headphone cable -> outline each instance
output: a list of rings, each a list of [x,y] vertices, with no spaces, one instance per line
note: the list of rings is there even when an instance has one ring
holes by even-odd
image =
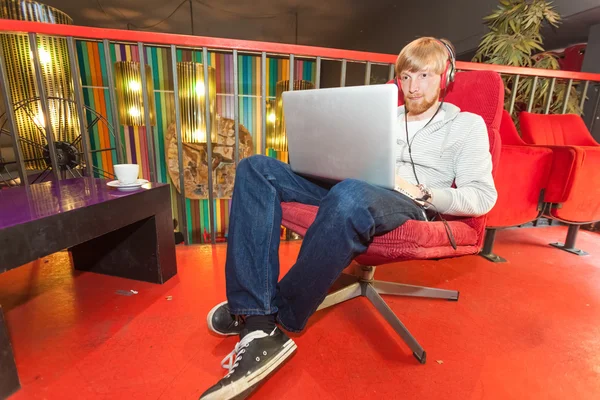
[[[419,132],[416,132],[412,139],[413,140],[409,140],[408,127],[408,120],[407,122],[408,109],[405,103],[405,115],[404,117],[405,121],[405,125],[406,143],[407,141],[409,155],[414,176],[419,186],[420,182],[417,175],[415,166],[414,161],[412,157],[412,143],[418,134],[421,130],[426,128],[429,124],[436,116],[440,110],[445,100],[447,90],[448,89],[444,88],[444,92],[442,98],[442,100],[433,116],[431,118]]]
[[[435,214],[441,221],[444,225],[445,230],[450,243],[454,250],[457,250],[457,246],[456,241],[449,224],[446,220],[433,204],[430,202],[421,198],[419,198],[415,201],[424,203],[428,205],[428,208],[433,208]],[[425,208],[426,214],[427,212],[427,208]]]

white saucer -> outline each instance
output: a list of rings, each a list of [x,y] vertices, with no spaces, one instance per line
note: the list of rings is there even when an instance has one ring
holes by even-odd
[[[107,186],[115,188],[122,191],[129,191],[138,189],[140,187],[145,184],[149,183],[149,181],[144,179],[138,179],[137,181],[129,184],[121,184],[118,180],[114,180],[107,183]]]

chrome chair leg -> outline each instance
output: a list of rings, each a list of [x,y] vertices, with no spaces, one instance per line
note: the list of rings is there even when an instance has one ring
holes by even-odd
[[[421,364],[425,364],[426,360],[426,353],[411,333],[389,307],[380,295],[376,291],[371,284],[366,284],[366,296],[380,313],[398,334],[413,352],[413,354]]]
[[[432,288],[382,281],[373,281],[371,284],[378,294],[406,296],[443,299],[457,301],[459,296],[459,292],[454,290],[449,290]]]
[[[327,308],[362,295],[361,285],[358,281],[352,284],[334,292],[328,295],[317,309],[317,311]]]

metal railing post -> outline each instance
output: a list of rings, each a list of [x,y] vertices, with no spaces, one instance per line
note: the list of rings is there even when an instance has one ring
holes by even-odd
[[[341,68],[340,87],[344,87],[346,83],[346,76],[347,60],[343,58]]]
[[[81,77],[79,66],[77,61],[75,41],[73,37],[68,37],[67,39],[69,60],[70,60],[70,66],[73,82],[75,100],[80,129],[80,133],[82,141],[82,146],[84,154],[84,158],[86,165],[86,171],[88,176],[93,177],[93,163],[91,155],[91,149],[88,130],[86,128],[86,121],[84,111],[84,104]]]
[[[548,98],[545,109],[544,113],[547,114],[549,113],[550,108],[552,101],[552,96],[554,89],[556,81],[556,78],[552,78],[551,83],[549,90]]]
[[[261,80],[260,84],[261,90],[261,129],[262,133],[261,137],[262,141],[261,147],[263,155],[266,155],[266,130],[267,132],[266,109],[267,100],[266,91],[266,52],[262,52],[261,57]],[[292,81],[293,85],[293,78]]]
[[[316,71],[315,84],[315,88],[318,89],[320,88],[321,66],[321,57],[316,57]]]
[[[123,145],[121,135],[121,131],[118,116],[117,104],[115,88],[116,88],[113,72],[113,66],[111,62],[110,45],[109,40],[103,39],[105,69],[107,76],[107,84],[109,91],[109,97],[111,105],[110,107],[112,116],[112,123],[115,134],[115,139],[117,146],[117,163],[126,163],[126,157],[124,156]]]
[[[212,164],[212,129],[210,117],[210,101],[206,100],[205,103],[206,133],[207,141],[208,186],[209,216],[212,245],[216,243],[215,221],[214,210],[214,197],[213,192],[214,188]],[[203,59],[205,99],[210,99],[209,90],[208,53],[207,47],[203,47]]]
[[[535,76],[534,79],[532,88],[528,105],[527,110],[527,112],[531,112],[532,109],[535,96],[536,88],[537,88],[538,78],[539,77]]]
[[[518,86],[520,78],[520,75],[517,74],[515,78],[514,85],[511,97],[509,108],[509,114],[511,114],[513,113],[516,96],[516,95],[518,91]]]
[[[189,244],[189,235],[187,221],[187,214],[185,188],[185,182],[183,160],[183,148],[181,126],[182,126],[180,113],[181,111],[181,107],[178,94],[179,90],[178,74],[177,69],[177,61],[176,46],[171,44],[171,66],[173,78],[174,98],[175,115],[178,162],[180,194],[179,209],[180,223],[181,229],[184,236],[184,241],[186,245]]]
[[[238,61],[238,55],[237,50],[233,50],[233,75],[234,97],[234,120],[235,142],[235,168],[239,163],[239,85],[238,78],[239,80]]]
[[[150,101],[154,101],[154,98],[150,99],[147,92],[148,84],[146,77],[145,66],[146,66],[144,45],[142,42],[138,42],[139,59],[143,97],[144,115],[148,153],[148,159],[150,174],[150,181],[157,181],[156,167],[156,163],[153,128],[151,123],[150,112]]]

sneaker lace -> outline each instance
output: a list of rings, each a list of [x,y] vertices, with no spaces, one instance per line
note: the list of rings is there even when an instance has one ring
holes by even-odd
[[[245,350],[253,340],[263,338],[269,336],[268,334],[264,332],[259,330],[248,333],[243,339],[235,345],[234,349],[222,360],[221,365],[224,368],[229,370],[225,378],[229,377],[235,370],[239,363],[241,361],[246,350]]]

